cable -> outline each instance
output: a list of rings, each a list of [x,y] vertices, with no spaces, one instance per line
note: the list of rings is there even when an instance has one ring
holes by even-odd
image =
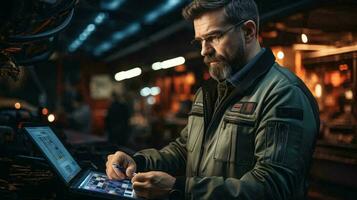
[[[74,7],[70,12],[68,16],[64,21],[62,24],[51,30],[50,30],[40,33],[33,35],[24,36],[20,35],[12,36],[9,37],[9,42],[32,42],[37,40],[41,40],[47,38],[64,30],[64,28],[66,28],[70,22],[74,14]]]

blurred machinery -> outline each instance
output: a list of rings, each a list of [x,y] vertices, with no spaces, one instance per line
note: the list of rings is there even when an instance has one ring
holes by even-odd
[[[30,66],[48,59],[52,53],[59,33],[69,25],[74,13],[74,8],[78,0],[9,0],[5,1],[0,1],[0,78],[6,79],[10,78],[14,81],[19,80],[20,66]],[[45,197],[34,196],[42,193],[33,191],[40,185],[48,185],[49,181],[53,180],[53,174],[48,170],[47,166],[39,166],[42,162],[31,155],[36,155],[26,140],[20,132],[19,128],[22,122],[37,122],[41,121],[41,113],[23,108],[6,107],[0,109],[0,172],[0,195],[1,199],[22,199],[33,198],[37,199]],[[26,155],[20,158],[19,155]]]
[[[53,49],[57,34],[66,28],[69,24],[73,16],[74,11],[74,7],[78,0],[13,0],[11,1],[0,1],[0,76],[5,76],[10,77],[15,80],[18,78],[19,70],[19,66],[30,65],[48,59]]]

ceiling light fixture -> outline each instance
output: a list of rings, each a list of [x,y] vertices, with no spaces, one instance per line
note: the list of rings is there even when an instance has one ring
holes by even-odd
[[[137,67],[126,71],[122,71],[115,74],[115,77],[114,77],[116,81],[121,81],[127,79],[128,79],[141,75],[142,71],[141,68]]]
[[[152,64],[152,69],[155,70],[165,69],[181,65],[185,63],[185,58],[181,56],[182,57],[178,57],[171,59],[160,62],[156,62]]]

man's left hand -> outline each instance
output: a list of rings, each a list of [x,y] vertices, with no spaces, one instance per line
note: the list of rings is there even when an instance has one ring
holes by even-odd
[[[164,172],[158,171],[149,171],[151,172],[140,173],[136,174],[132,179],[133,187],[137,196],[147,198],[147,199],[164,198],[168,197],[169,193],[172,189],[176,180],[176,178]]]

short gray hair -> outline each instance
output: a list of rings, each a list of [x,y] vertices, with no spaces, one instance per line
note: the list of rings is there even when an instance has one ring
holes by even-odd
[[[218,10],[223,8],[227,19],[229,23],[235,24],[243,20],[254,20],[258,30],[259,24],[259,14],[257,6],[254,0],[193,0],[190,4],[183,9],[182,14],[185,19],[191,21],[199,17],[203,14],[210,11]]]

